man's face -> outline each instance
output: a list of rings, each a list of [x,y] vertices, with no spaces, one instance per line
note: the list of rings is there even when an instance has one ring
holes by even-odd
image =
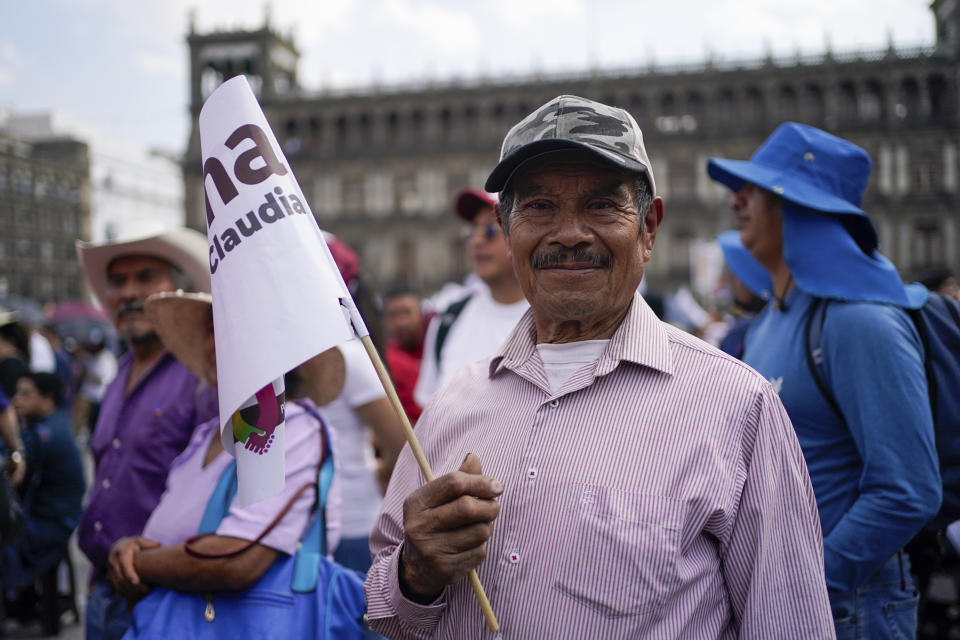
[[[588,152],[551,153],[550,159],[529,161],[511,180],[515,201],[508,220],[508,244],[518,280],[535,313],[553,321],[582,321],[623,312],[629,304],[643,275],[644,263],[650,259],[657,227],[662,217],[662,200],[655,198],[648,215],[644,216],[638,211],[634,193],[635,177],[592,160]]]
[[[413,349],[419,344],[423,331],[423,316],[419,300],[412,293],[388,297],[384,303],[384,311],[386,318],[386,327],[389,338],[394,339],[406,348]]]
[[[469,248],[475,272],[487,285],[505,278],[513,278],[512,267],[507,250],[507,244],[499,227],[493,207],[484,207],[477,214],[472,223],[472,232],[469,239]]]
[[[769,192],[751,183],[747,183],[731,198],[731,208],[736,212],[736,220],[742,244],[761,264],[767,265],[779,259],[783,251],[782,220],[781,215],[782,205],[778,198]]]
[[[31,421],[44,418],[54,411],[53,400],[46,396],[41,395],[34,382],[28,378],[20,378],[17,383],[16,391],[13,397],[12,402],[17,413],[24,420]]]
[[[157,258],[146,256],[133,255],[117,258],[109,265],[107,276],[108,283],[107,304],[117,329],[121,336],[129,342],[134,343],[155,337],[154,329],[143,311],[143,305],[146,298],[155,293],[174,290],[175,286],[172,280],[172,266],[167,262]]]

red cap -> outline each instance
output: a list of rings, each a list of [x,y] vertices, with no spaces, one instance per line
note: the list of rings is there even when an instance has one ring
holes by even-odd
[[[455,198],[455,210],[459,217],[469,222],[473,222],[481,208],[492,207],[497,203],[496,197],[480,189],[472,188],[464,188],[459,192]]]
[[[341,241],[332,236],[327,236],[326,241],[329,249],[336,263],[344,282],[348,284],[359,275],[360,269],[360,262],[358,257],[354,251]]]

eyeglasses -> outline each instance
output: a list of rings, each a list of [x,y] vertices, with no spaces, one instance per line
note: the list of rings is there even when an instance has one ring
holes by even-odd
[[[472,226],[464,228],[462,232],[462,237],[464,241],[468,241],[479,233],[484,240],[489,241],[497,237],[502,233],[498,224],[494,223],[487,223],[485,224]]]

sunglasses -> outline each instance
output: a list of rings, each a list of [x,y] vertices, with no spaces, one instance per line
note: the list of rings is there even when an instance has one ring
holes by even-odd
[[[498,224],[490,222],[485,224],[472,226],[464,228],[462,234],[464,241],[468,241],[478,234],[486,241],[490,241],[502,234],[501,230]]]

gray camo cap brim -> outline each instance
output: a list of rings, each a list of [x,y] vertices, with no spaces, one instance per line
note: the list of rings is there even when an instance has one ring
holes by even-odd
[[[568,149],[584,149],[625,170],[646,176],[654,196],[656,188],[651,165],[645,149],[641,130],[632,116],[625,110],[576,96],[564,95],[550,100],[510,129],[503,142],[500,161],[490,174],[485,184],[485,190],[489,192],[501,192],[519,166],[530,159],[550,152]]]

